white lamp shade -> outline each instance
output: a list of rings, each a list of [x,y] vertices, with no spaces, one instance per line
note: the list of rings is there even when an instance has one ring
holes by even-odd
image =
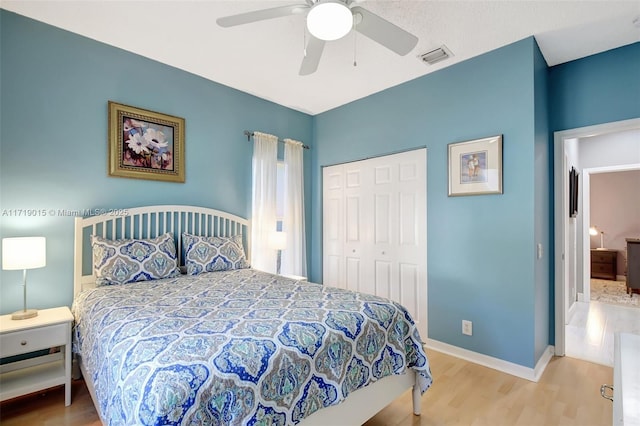
[[[274,249],[279,250],[283,250],[286,248],[287,242],[287,236],[285,232],[275,232],[271,235],[270,242],[270,246]]]
[[[40,268],[46,266],[46,237],[18,237],[16,238],[4,238],[2,241],[2,269],[7,270],[19,270]]]
[[[598,231],[596,227],[590,227],[589,232],[589,234],[593,236],[598,235]]]
[[[315,37],[321,40],[330,41],[339,39],[345,36],[351,29],[353,25],[353,15],[351,11],[343,2],[335,0],[325,0],[315,4],[307,14],[307,27],[310,33]]]

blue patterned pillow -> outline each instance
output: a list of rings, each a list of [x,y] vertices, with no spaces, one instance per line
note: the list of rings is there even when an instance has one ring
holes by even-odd
[[[96,285],[108,285],[175,277],[180,275],[178,265],[174,240],[171,233],[166,233],[153,239],[131,239],[109,240],[92,234],[91,239],[93,254],[94,271],[96,275]]]
[[[230,237],[210,237],[196,236],[185,233],[183,235],[183,244],[185,251],[185,263],[187,267],[187,274],[192,275],[197,275],[203,272],[223,271],[237,269],[242,269],[250,267],[245,255],[242,238],[241,234]]]

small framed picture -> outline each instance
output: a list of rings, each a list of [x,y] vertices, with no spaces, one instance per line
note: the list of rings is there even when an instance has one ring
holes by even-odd
[[[579,174],[575,168],[571,167],[569,174],[569,217],[576,218],[578,213],[578,192],[579,178]]]
[[[120,177],[146,179],[175,182],[185,182],[185,159],[184,154],[185,132],[185,120],[182,118],[133,107],[109,101],[108,105],[109,135],[109,175]]]
[[[448,144],[448,196],[455,196],[493,194],[502,194],[502,135],[469,141]]]

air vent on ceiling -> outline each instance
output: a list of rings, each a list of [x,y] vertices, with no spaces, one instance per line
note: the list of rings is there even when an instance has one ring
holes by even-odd
[[[442,46],[418,56],[422,61],[430,65],[432,65],[443,60],[447,59],[453,55],[449,49],[445,45]]]

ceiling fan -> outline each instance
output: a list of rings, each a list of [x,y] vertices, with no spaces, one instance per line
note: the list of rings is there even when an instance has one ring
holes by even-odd
[[[355,4],[359,0],[306,0],[302,3],[265,9],[218,18],[215,22],[222,27],[230,27],[297,14],[306,14],[307,26],[310,36],[299,72],[300,75],[308,75],[316,72],[326,42],[342,38],[353,29],[401,56],[406,55],[415,47],[418,41],[417,37],[377,15]]]

